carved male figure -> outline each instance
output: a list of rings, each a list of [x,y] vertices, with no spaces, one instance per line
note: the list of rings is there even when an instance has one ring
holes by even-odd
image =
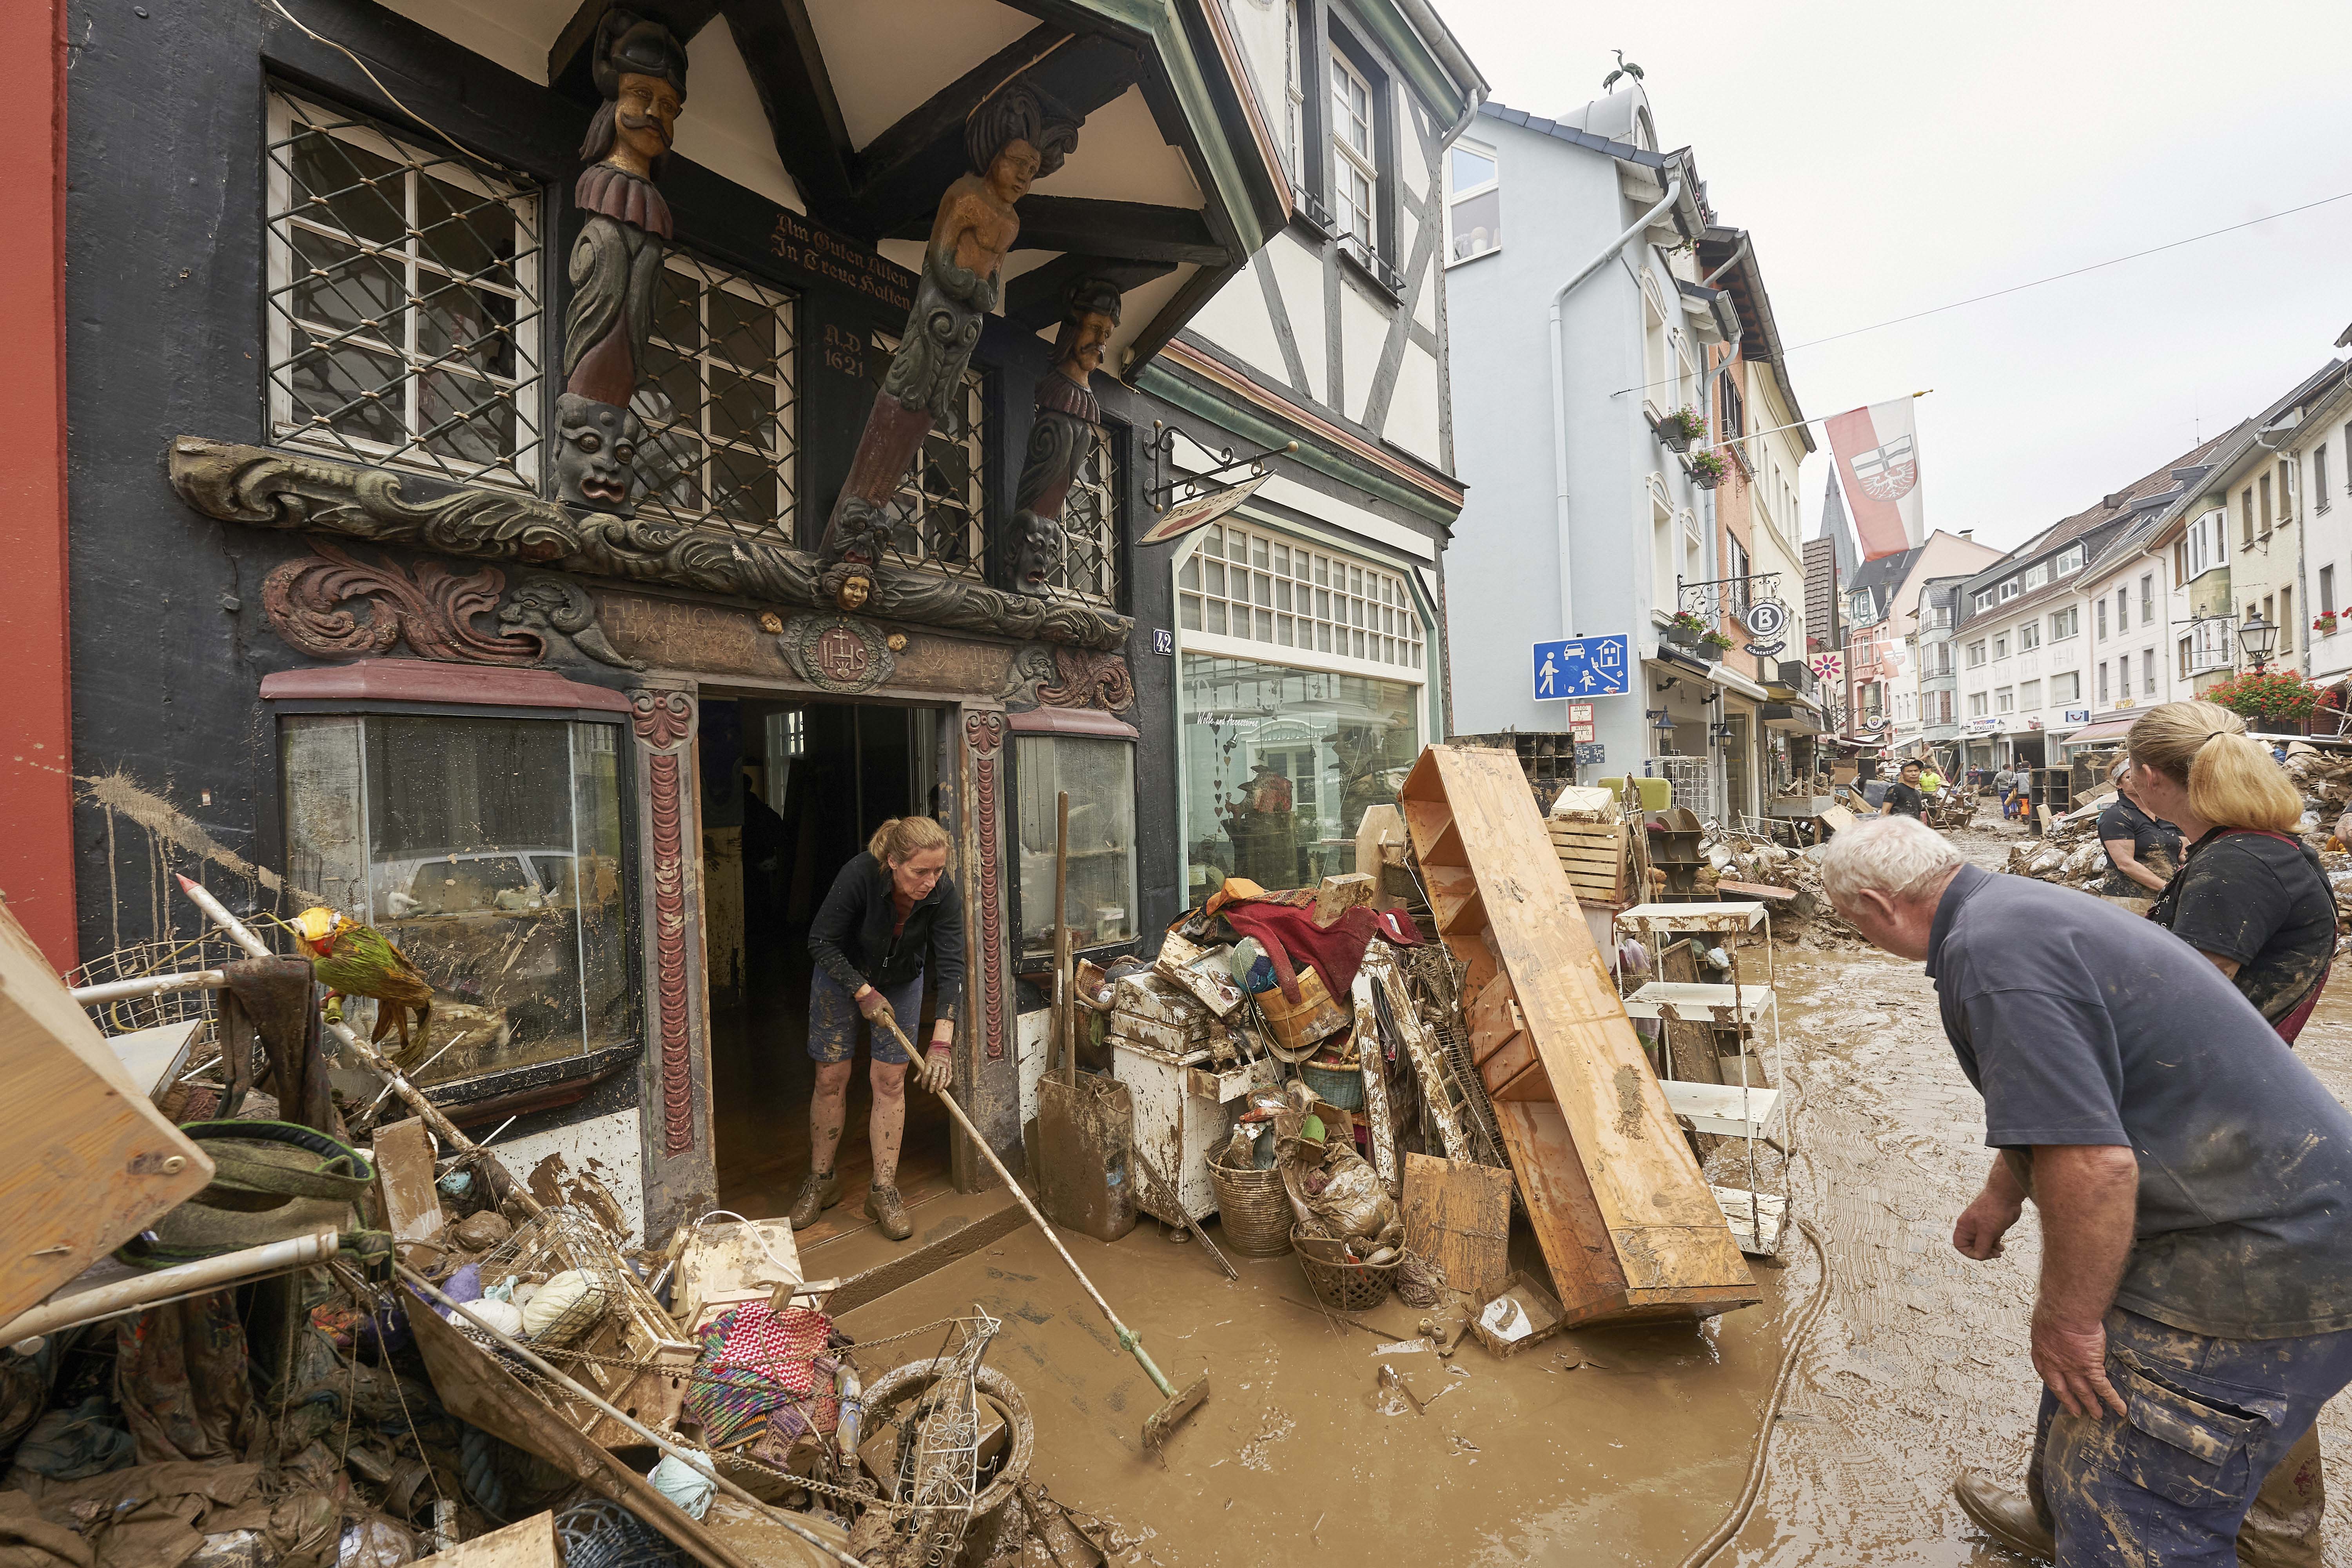
[[[1089,384],[1120,318],[1120,297],[1116,285],[1100,279],[1081,279],[1066,289],[1064,319],[1055,346],[1054,363],[1034,386],[1035,416],[1016,492],[1016,512],[1010,538],[1012,584],[1015,591],[1034,595],[1046,595],[1060,566],[1066,545],[1063,514],[1068,490],[1097,441],[1101,413]]]
[[[603,100],[583,142],[581,155],[587,163],[575,185],[574,202],[589,216],[569,258],[572,294],[566,314],[564,349],[565,390],[606,404],[627,405],[640,378],[662,258],[660,241],[672,234],[669,211],[656,184],[673,142],[676,121],[686,97],[686,53],[664,26],[615,7],[600,25],[593,68]]]

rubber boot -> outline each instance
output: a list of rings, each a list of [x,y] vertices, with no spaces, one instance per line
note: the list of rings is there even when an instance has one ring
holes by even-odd
[[[1964,1471],[1954,1483],[1954,1494],[1966,1514],[1999,1545],[2015,1552],[2043,1561],[2054,1561],[2055,1546],[2053,1532],[2039,1521],[2032,1502],[2023,1489],[2009,1488],[1981,1471]]]
[[[837,1205],[842,1198],[842,1183],[836,1173],[813,1172],[804,1180],[787,1215],[788,1223],[794,1231],[803,1230],[815,1223],[821,1212]]]
[[[865,1213],[878,1222],[879,1227],[887,1237],[895,1241],[907,1239],[911,1234],[911,1223],[907,1216],[898,1191],[895,1185],[870,1185],[865,1203]]]

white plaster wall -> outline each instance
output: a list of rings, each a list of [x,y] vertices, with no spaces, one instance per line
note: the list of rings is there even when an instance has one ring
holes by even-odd
[[[1391,443],[1432,464],[1439,463],[1439,380],[1435,355],[1409,341],[1402,353],[1383,437]]]
[[[1037,25],[1035,17],[991,0],[809,0],[807,8],[853,143],[860,148],[981,60],[1019,39]]]
[[[527,1180],[532,1169],[550,1153],[561,1154],[571,1173],[593,1175],[616,1200],[630,1227],[626,1246],[642,1243],[645,1219],[640,1112],[634,1108],[543,1132],[498,1141],[493,1150],[517,1180]]]
[[[1361,423],[1386,337],[1391,308],[1376,302],[1344,264],[1341,269],[1340,310],[1341,359],[1345,383],[1341,401],[1334,404],[1347,417]]]
[[[1268,310],[1262,283],[1254,268],[1244,268],[1202,307],[1189,322],[1189,330],[1247,363],[1272,385],[1288,385],[1288,369]]]
[[[1306,395],[1335,406],[1336,394],[1329,384],[1324,301],[1324,268],[1322,260],[1286,231],[1273,237],[1264,254],[1271,263],[1307,378]]]
[[[675,150],[681,155],[793,211],[805,212],[805,205],[775,151],[773,138],[748,70],[723,20],[706,26],[688,47],[688,97],[677,122]]]

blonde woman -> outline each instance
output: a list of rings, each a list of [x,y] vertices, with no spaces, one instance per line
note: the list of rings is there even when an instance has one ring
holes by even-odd
[[[895,1241],[912,1234],[895,1180],[904,1130],[906,1078],[909,1058],[888,1026],[909,1029],[919,1023],[926,969],[933,975],[936,1021],[923,1068],[922,1083],[935,1091],[950,1084],[954,1012],[963,984],[965,967],[960,899],[946,868],[950,841],[943,828],[930,817],[912,816],[886,821],[840,872],[812,922],[808,943],[818,968],[812,978],[808,1050],[817,1068],[811,1114],[811,1168],[787,1216],[796,1231],[811,1225],[842,1196],[835,1168],[860,1017],[868,1025],[872,1105],[868,1121],[873,1172],[864,1210]]]
[[[2134,723],[2127,740],[2133,793],[2147,814],[2178,826],[2188,846],[2182,864],[2148,914],[2206,955],[2269,1020],[2284,1040],[2293,1043],[2320,998],[2336,945],[2336,911],[2332,892],[2317,858],[2298,836],[2302,798],[2267,751],[2246,735],[2243,719],[2210,702],[2176,701],[2155,708]]]

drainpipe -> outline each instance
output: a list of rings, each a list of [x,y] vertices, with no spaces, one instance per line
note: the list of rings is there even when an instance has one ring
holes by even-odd
[[[1549,317],[1556,491],[1556,530],[1563,637],[1576,635],[1572,595],[1565,393],[1565,361],[1562,308],[1565,298],[1622,252],[1624,247],[1673,207],[1685,187],[1678,171],[1670,181],[1663,197],[1604,249],[1557,289],[1550,301]]]

